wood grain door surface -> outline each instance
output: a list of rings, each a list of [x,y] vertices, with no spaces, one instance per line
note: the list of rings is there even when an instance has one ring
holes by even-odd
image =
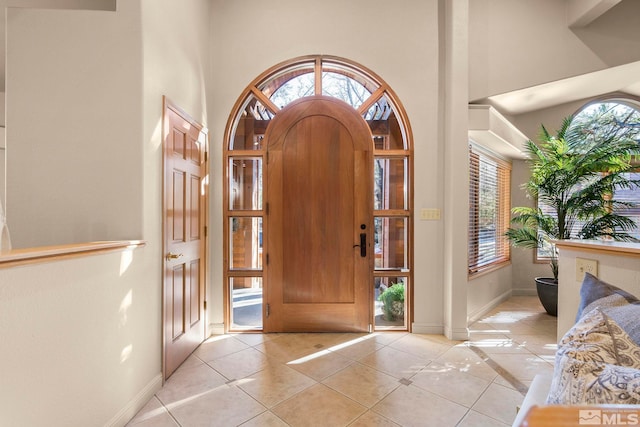
[[[369,331],[372,319],[373,249],[373,151],[370,129],[364,120],[350,105],[333,98],[317,96],[301,99],[288,105],[276,115],[266,132],[267,150],[267,169],[266,190],[267,212],[265,224],[266,236],[266,297],[264,330],[268,332],[291,331]]]
[[[206,268],[204,227],[206,223],[205,206],[206,195],[203,186],[203,181],[206,171],[205,163],[206,137],[202,132],[203,128],[172,104],[166,103],[164,115],[164,280],[163,302],[164,322],[164,349],[163,368],[165,380],[192,353],[205,338],[205,286]]]

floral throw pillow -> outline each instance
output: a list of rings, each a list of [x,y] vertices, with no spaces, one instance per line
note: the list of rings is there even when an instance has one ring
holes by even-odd
[[[621,328],[600,309],[596,308],[585,314],[561,340],[556,355],[554,373],[547,404],[640,404],[640,349],[622,328]]]
[[[580,291],[580,302],[576,319],[577,323],[583,315],[595,308],[599,308],[611,319],[621,327],[634,341],[636,345],[640,345],[640,322],[637,321],[640,316],[640,301],[637,297],[586,272]]]

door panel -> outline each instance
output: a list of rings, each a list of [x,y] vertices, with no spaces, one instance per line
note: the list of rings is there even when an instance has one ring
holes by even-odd
[[[206,195],[202,185],[206,170],[205,158],[206,140],[202,127],[196,123],[180,110],[168,103],[165,108],[164,123],[164,166],[165,170],[164,253],[164,339],[163,371],[166,380],[205,338],[205,314],[204,310],[206,266],[206,244],[203,231],[206,219],[204,208]]]
[[[265,227],[268,231],[266,247],[269,262],[266,267],[268,312],[265,319],[264,331],[368,331],[371,320],[371,306],[373,213],[372,137],[366,122],[349,106],[335,99],[317,96],[300,100],[289,105],[276,116],[266,133],[268,155],[266,192],[268,211]],[[366,241],[365,257],[360,250],[361,233]]]

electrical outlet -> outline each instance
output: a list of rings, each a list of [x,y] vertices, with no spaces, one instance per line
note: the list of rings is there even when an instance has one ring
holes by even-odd
[[[576,258],[576,281],[582,281],[584,278],[584,274],[588,272],[589,273],[597,277],[598,262],[599,261],[595,260],[580,258]]]
[[[438,209],[421,209],[420,214],[420,219],[423,220],[439,220],[440,218],[440,210]]]

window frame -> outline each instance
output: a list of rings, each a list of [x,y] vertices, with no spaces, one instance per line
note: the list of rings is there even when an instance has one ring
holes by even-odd
[[[510,264],[511,260],[510,244],[504,235],[510,224],[511,198],[511,175],[512,163],[471,140],[469,140],[469,196],[468,261],[468,278],[474,278]],[[481,215],[480,196],[480,186],[483,182],[487,184],[494,184],[497,195],[495,211],[496,216],[493,224],[493,236],[494,240],[491,250],[496,254],[487,260],[481,262],[481,256],[480,241],[482,232],[480,222]],[[481,175],[482,171],[481,162],[494,165],[495,169],[495,177],[483,179]]]
[[[404,159],[405,207],[393,209],[383,206],[373,211],[374,220],[378,218],[393,219],[401,218],[405,219],[406,246],[404,250],[405,261],[402,268],[373,268],[374,283],[388,277],[403,278],[405,285],[405,314],[402,325],[382,326],[372,319],[373,330],[397,330],[410,331],[412,322],[413,274],[413,141],[411,127],[405,110],[394,91],[377,75],[359,64],[339,57],[324,55],[308,55],[285,61],[268,69],[250,83],[241,94],[233,107],[226,125],[223,149],[225,183],[223,187],[223,244],[225,251],[223,257],[224,305],[225,332],[259,331],[263,328],[239,328],[231,323],[233,306],[231,283],[234,278],[252,277],[258,279],[264,279],[268,263],[264,260],[260,269],[235,269],[230,267],[230,217],[259,217],[264,219],[267,207],[263,204],[260,209],[244,210],[233,210],[229,199],[231,195],[229,179],[233,176],[229,159],[236,158],[262,159],[263,174],[266,166],[267,147],[262,143],[267,124],[286,105],[276,105],[271,98],[275,92],[289,81],[303,74],[314,73],[314,90],[311,96],[323,94],[323,76],[325,72],[341,74],[363,86],[371,94],[354,108],[371,127],[373,139],[372,143],[374,159]],[[393,124],[384,128],[380,122],[388,119],[392,113]],[[242,122],[245,117],[252,124],[247,129]]]
[[[619,104],[636,111],[640,116],[640,98],[628,99],[630,98],[618,98],[604,97],[591,100],[580,107],[572,116],[575,117],[582,113],[585,110],[600,104]],[[540,255],[541,248],[536,248],[533,252],[534,257],[533,264],[545,264],[551,262],[551,256]],[[632,165],[637,166],[630,172],[635,173],[640,173],[640,159],[634,157],[631,162]],[[538,209],[541,206],[536,198],[535,205]],[[640,234],[640,225],[637,232]],[[639,197],[638,203],[640,203],[640,199]]]

